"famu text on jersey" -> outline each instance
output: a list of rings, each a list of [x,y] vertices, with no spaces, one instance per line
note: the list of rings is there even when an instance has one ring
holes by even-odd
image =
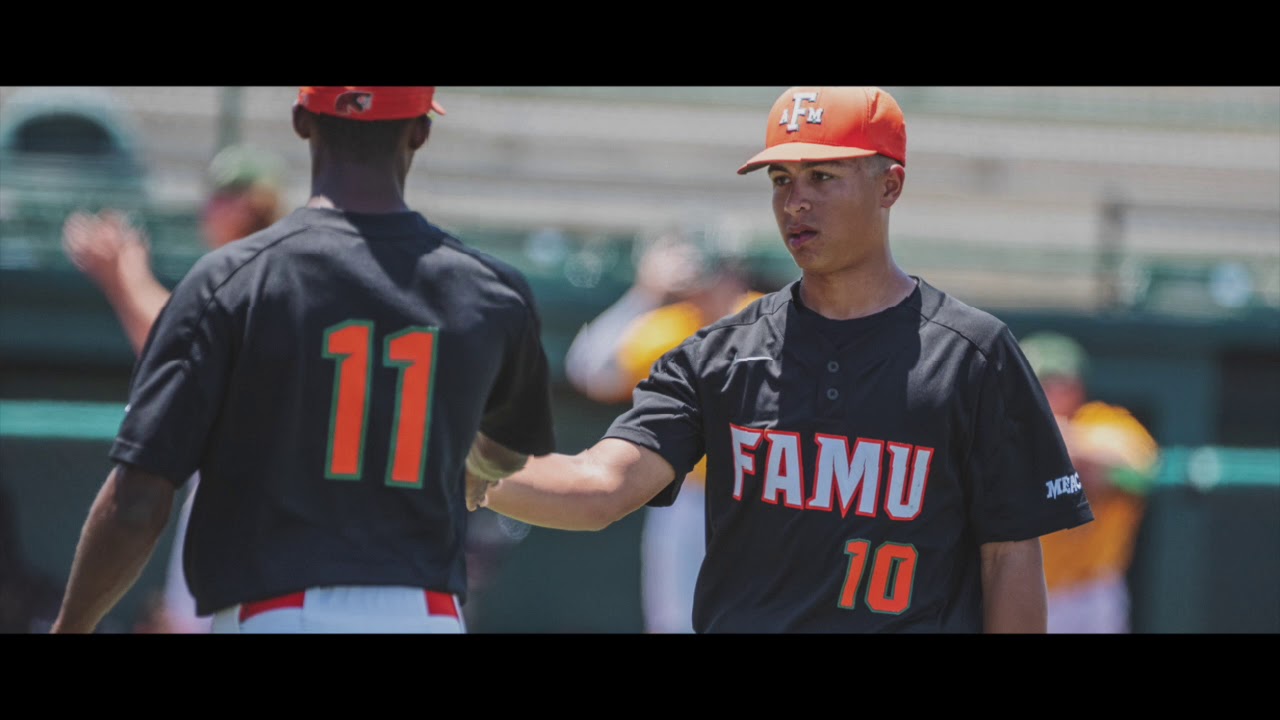
[[[798,509],[830,512],[838,508],[843,518],[852,508],[857,516],[875,517],[880,505],[883,459],[889,453],[888,483],[884,493],[883,509],[890,520],[909,521],[919,516],[923,503],[934,448],[869,438],[855,438],[851,452],[849,437],[817,433],[812,437],[817,453],[812,483],[805,483],[800,432],[744,428],[730,424],[734,473],[734,499],[742,500],[745,476],[757,474],[756,453],[763,444],[766,450],[761,496],[762,502]],[[806,486],[811,490],[806,497]]]

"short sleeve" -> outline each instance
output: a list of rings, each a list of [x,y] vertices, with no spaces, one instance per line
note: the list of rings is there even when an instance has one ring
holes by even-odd
[[[233,353],[233,319],[218,303],[200,265],[195,266],[176,287],[154,323],[134,369],[125,416],[108,456],[115,462],[131,464],[181,485],[198,469],[212,427],[220,408]]]
[[[966,471],[970,497],[969,515],[978,543],[1025,540],[1091,522],[1093,515],[1059,429],[1040,384],[1012,334],[1004,328],[987,358]]]
[[[489,395],[480,427],[484,434],[510,450],[529,455],[544,455],[553,451],[555,447],[550,391],[548,360],[541,339],[539,317],[535,308],[529,308],[503,363],[500,373]]]
[[[675,481],[649,502],[650,506],[666,506],[673,503],[684,478],[705,454],[705,442],[696,371],[692,356],[696,343],[686,342],[661,357],[654,364],[650,375],[639,383],[633,393],[632,407],[617,418],[603,436],[622,439],[655,452],[664,458],[675,469]]]

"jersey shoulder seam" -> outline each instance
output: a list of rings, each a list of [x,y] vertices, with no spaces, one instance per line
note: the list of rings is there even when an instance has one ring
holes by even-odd
[[[218,293],[242,270],[260,257],[263,253],[290,238],[305,231],[309,227],[303,227],[292,230],[269,242],[260,248],[254,250],[249,257],[234,265],[224,278],[211,289],[209,298],[195,319],[193,328],[199,326],[211,305],[219,301]],[[236,245],[236,250],[244,245]]]
[[[471,258],[493,273],[498,280],[516,292],[520,297],[527,310],[532,311],[534,306],[532,291],[527,280],[517,268],[494,256],[481,250],[467,246],[458,238],[443,229],[429,223],[430,227],[440,235],[442,245]]]
[[[982,356],[984,363],[990,360],[989,351],[963,331],[934,317],[925,315],[922,309],[913,307],[912,311],[926,322],[936,325],[949,331],[964,339],[968,343]],[[933,292],[937,293],[940,297],[938,306],[935,310],[935,314],[947,300],[955,300],[950,296],[936,289],[931,288]],[[988,313],[984,313],[998,326],[997,333],[1004,327],[1004,323]],[[970,308],[976,312],[983,312],[975,308]]]
[[[697,346],[700,352],[702,342],[714,334],[724,330],[753,325],[775,314],[787,306],[791,301],[789,297],[777,303],[775,307],[767,310],[761,309],[755,309],[752,319],[730,320],[726,319],[715,323],[704,330],[694,334],[680,345]],[[742,311],[744,313],[757,305],[762,303],[771,296],[766,296],[755,301]]]
[[[924,321],[945,329],[965,340],[978,354],[982,359],[982,369],[978,389],[978,400],[975,404],[969,424],[969,428],[976,428],[983,401],[982,396],[992,372],[993,365],[990,354],[981,344],[959,329],[925,314],[920,308],[911,308]],[[957,301],[949,295],[929,285],[928,290],[938,295],[938,304],[932,309],[935,315],[947,301]],[[973,455],[976,433],[971,432],[967,440],[967,446],[964,452],[964,465],[968,466]],[[1007,327],[998,317],[985,313],[997,326],[997,334]],[[968,305],[964,306],[975,312],[983,312]],[[997,382],[995,392],[1002,393]]]

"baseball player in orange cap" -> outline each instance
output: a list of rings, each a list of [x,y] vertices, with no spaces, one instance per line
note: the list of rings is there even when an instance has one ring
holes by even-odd
[[[1093,516],[1044,394],[1006,325],[899,268],[890,251],[889,218],[905,187],[907,150],[904,114],[889,93],[869,87],[795,87],[780,95],[767,116],[765,148],[737,170],[744,174],[765,168],[781,240],[802,272],[800,280],[705,328],[658,360],[600,442],[578,454],[539,457],[474,500],[530,524],[567,529],[598,530],[642,507],[671,505],[690,469],[706,457],[706,553],[697,582],[692,619],[695,631],[708,633],[1045,632],[1046,592],[1039,536],[1088,522]]]
[[[406,205],[403,187],[415,153],[427,143],[434,113],[441,113],[433,87],[346,87],[301,87],[293,112],[294,131],[310,144],[312,188],[308,203],[264,230],[215,250],[199,260],[176,287],[152,328],[135,370],[127,413],[109,455],[116,463],[89,512],[54,632],[91,632],[136,579],[167,523],[175,492],[197,469],[200,475],[185,539],[185,571],[200,615],[212,615],[214,633],[457,633],[466,631],[459,605],[466,600],[466,472],[482,479],[498,478],[553,447],[547,360],[540,339],[540,320],[529,285],[516,270],[463,244]]]

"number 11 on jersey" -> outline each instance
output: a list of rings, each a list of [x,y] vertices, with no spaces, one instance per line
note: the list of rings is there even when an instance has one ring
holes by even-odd
[[[385,481],[388,486],[417,488],[422,486],[434,386],[437,327],[410,327],[385,337],[382,365],[398,368],[393,430],[388,451],[390,456]],[[364,320],[352,320],[329,327],[324,332],[323,355],[337,362],[331,407],[330,427],[325,468],[325,478],[340,480],[359,480],[362,476],[372,378],[373,322]]]

